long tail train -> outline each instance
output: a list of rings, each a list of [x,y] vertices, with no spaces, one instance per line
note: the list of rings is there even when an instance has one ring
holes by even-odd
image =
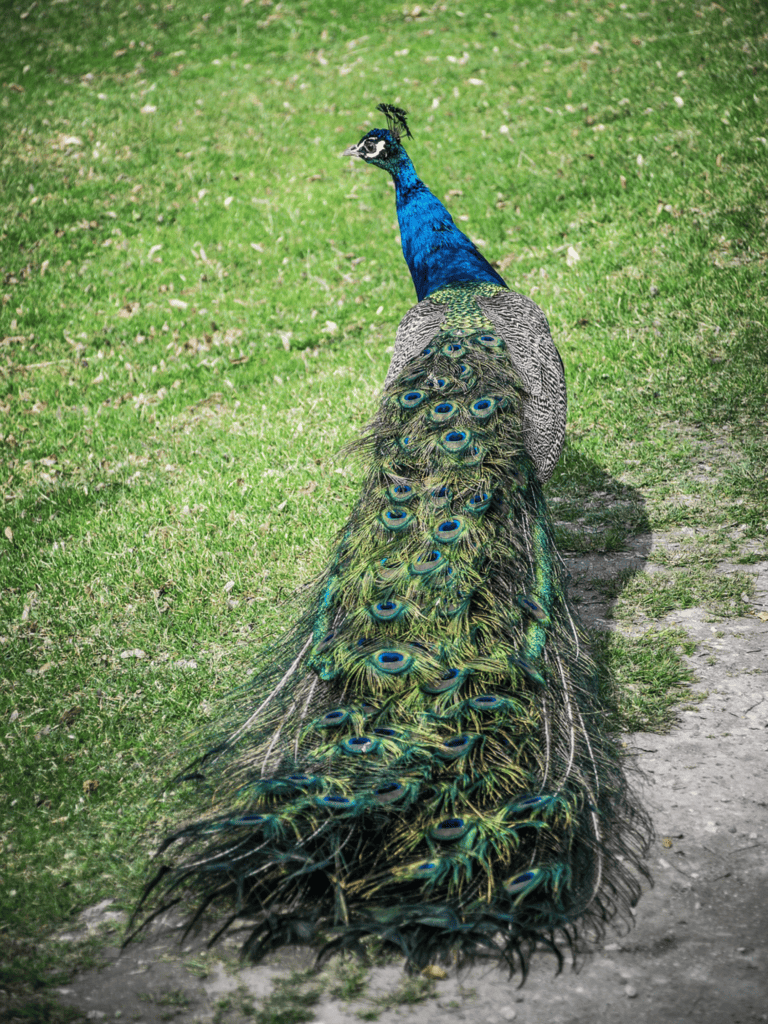
[[[225,707],[220,739],[190,770],[205,781],[208,809],[166,839],[160,852],[173,854],[148,886],[142,911],[151,917],[196,892],[200,901],[194,924],[212,904],[231,908],[217,935],[242,913],[255,918],[244,952],[256,959],[275,946],[326,935],[327,949],[358,948],[369,935],[398,948],[416,968],[445,955],[494,957],[525,970],[529,952],[540,942],[557,951],[557,934],[572,942],[578,927],[599,936],[608,920],[626,915],[639,896],[649,824],[626,782],[617,746],[606,725],[595,668],[566,595],[566,572],[557,553],[542,487],[560,453],[565,402],[553,399],[562,370],[542,313],[530,301],[506,289],[494,272],[435,287],[403,320],[379,413],[355,447],[367,470],[362,494],[300,619],[287,635],[262,654],[252,681]],[[355,149],[371,137],[406,155],[391,121],[389,131],[373,130]],[[369,162],[392,159],[379,148]]]

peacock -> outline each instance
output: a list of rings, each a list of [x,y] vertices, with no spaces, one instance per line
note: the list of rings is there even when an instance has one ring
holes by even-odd
[[[542,310],[510,288],[417,175],[402,140],[412,137],[404,110],[381,103],[387,128],[373,128],[344,153],[387,171],[394,181],[402,248],[419,300],[400,322],[378,412],[352,449],[366,470],[362,491],[296,624],[259,656],[252,680],[227,701],[218,734],[183,776],[203,784],[196,815],[167,836],[139,911],[144,921],[194,895],[197,900],[190,927],[215,910],[221,915],[214,940],[238,917],[252,925],[242,952],[255,960],[281,944],[324,941],[323,955],[346,949],[362,952],[372,937],[401,952],[412,970],[449,958],[490,957],[524,973],[537,945],[561,953],[581,932],[600,937],[608,920],[625,919],[639,896],[649,833],[648,818],[627,783],[618,746],[606,723],[595,664],[566,592],[567,572],[558,554],[542,486],[553,473],[565,439],[566,397],[563,366]]]

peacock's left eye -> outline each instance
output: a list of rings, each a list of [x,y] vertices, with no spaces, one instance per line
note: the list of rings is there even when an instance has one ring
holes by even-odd
[[[364,147],[366,156],[375,157],[386,156],[387,152],[386,140],[371,138],[365,141]]]

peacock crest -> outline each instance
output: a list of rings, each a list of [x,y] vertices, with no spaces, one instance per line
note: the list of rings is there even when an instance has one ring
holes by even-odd
[[[377,110],[384,114],[387,124],[388,129],[397,142],[404,136],[412,139],[412,134],[407,123],[407,112],[401,108],[391,105],[382,103],[377,106]]]

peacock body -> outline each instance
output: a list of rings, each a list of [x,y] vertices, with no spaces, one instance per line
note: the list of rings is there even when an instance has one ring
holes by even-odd
[[[380,409],[355,448],[367,469],[361,495],[297,624],[261,656],[253,680],[227,704],[221,738],[194,766],[193,776],[206,779],[209,806],[163,843],[174,852],[147,889],[156,912],[178,901],[189,887],[202,895],[197,917],[211,904],[228,903],[231,916],[255,915],[245,952],[256,958],[273,946],[325,933],[330,948],[354,947],[371,934],[399,947],[415,967],[448,952],[502,958],[512,967],[539,941],[552,946],[557,932],[572,940],[579,920],[596,930],[637,900],[647,823],[631,794],[601,709],[596,671],[566,594],[566,572],[557,553],[542,487],[559,457],[565,429],[564,373],[543,314],[531,301],[511,291],[417,177],[399,139],[406,129],[403,112],[386,106],[389,129],[375,129],[347,152],[388,169],[395,181],[403,247],[420,301],[401,322]]]

